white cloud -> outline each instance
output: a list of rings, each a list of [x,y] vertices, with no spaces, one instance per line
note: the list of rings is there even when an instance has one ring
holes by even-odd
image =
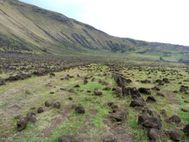
[[[46,7],[63,13],[76,19],[81,21],[92,25],[114,36],[129,37],[137,39],[152,41],[167,42],[179,44],[189,45],[189,27],[188,29],[189,21],[188,17],[189,11],[189,7],[188,9],[189,1],[187,0],[96,0],[92,1],[86,0],[49,0],[44,2],[52,6]],[[32,0],[37,2],[45,0]],[[23,0],[26,2],[31,0]]]

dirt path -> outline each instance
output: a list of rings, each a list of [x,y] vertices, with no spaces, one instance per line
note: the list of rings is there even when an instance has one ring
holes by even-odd
[[[113,123],[109,120],[108,120],[104,123],[106,123],[108,131],[109,131],[110,135],[110,136],[114,137],[117,141],[118,142],[133,142],[132,138],[127,131],[127,130],[123,125],[119,124]]]
[[[63,112],[62,111],[61,115],[58,116],[52,120],[51,124],[42,131],[42,136],[45,137],[50,137],[52,135],[52,131],[58,127],[59,125],[60,124],[68,117],[71,111],[71,106],[65,106]]]

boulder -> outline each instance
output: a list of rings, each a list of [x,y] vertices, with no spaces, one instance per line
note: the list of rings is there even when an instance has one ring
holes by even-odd
[[[138,120],[138,124],[141,124],[143,127],[148,128],[152,128],[161,129],[162,126],[161,121],[159,118],[154,117],[150,117],[146,115],[139,115]]]
[[[156,95],[158,96],[165,97],[165,95],[163,93],[159,92],[157,92]]]
[[[181,122],[181,120],[179,116],[175,115],[171,116],[168,120],[168,122],[176,123],[177,124]]]
[[[26,117],[27,121],[29,121],[33,123],[35,123],[37,121],[36,116],[37,115],[33,112],[28,112],[30,113],[27,113]]]
[[[79,114],[84,114],[85,112],[85,110],[83,106],[80,105],[75,107],[75,112]]]
[[[159,137],[159,133],[160,133],[158,129],[152,128],[148,131],[148,134],[149,140],[154,141],[156,141]]]
[[[137,98],[133,100],[132,100],[130,104],[130,107],[143,107],[145,104],[143,99],[141,98]]]
[[[20,117],[18,121],[17,122],[16,127],[17,131],[21,131],[25,129],[27,125],[27,119],[23,117],[21,119]]]
[[[6,84],[4,79],[0,79],[0,86],[5,85]]]
[[[60,109],[61,105],[60,102],[56,101],[58,102],[54,102],[53,105],[54,108]]]
[[[44,111],[43,107],[39,107],[37,110],[38,114],[39,113],[45,112]]]
[[[157,101],[156,100],[154,96],[148,96],[146,100],[146,102],[152,103]]]
[[[184,126],[183,131],[186,135],[189,135],[189,124],[188,124]]]
[[[104,138],[103,141],[104,142],[117,142],[116,138],[112,136],[108,136]]]
[[[170,130],[169,135],[171,140],[174,141],[179,141],[181,137],[180,133],[175,130],[171,131]]]
[[[101,91],[97,90],[95,90],[94,93],[95,96],[102,96],[103,93]]]
[[[150,95],[151,93],[150,89],[141,87],[141,88],[138,89],[139,92],[143,94]]]
[[[63,135],[65,136],[60,136],[62,137],[58,138],[58,142],[76,142],[76,140],[72,137],[74,136],[67,135]]]
[[[122,110],[119,110],[114,113],[111,113],[110,115],[110,119],[114,122],[124,122],[122,121],[126,120],[128,113],[127,112]]]
[[[45,103],[45,107],[50,107],[52,105],[49,101],[45,101],[44,105]]]

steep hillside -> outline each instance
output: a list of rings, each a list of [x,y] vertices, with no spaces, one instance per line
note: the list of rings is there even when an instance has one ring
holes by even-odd
[[[189,47],[168,44],[152,43],[125,38],[120,38],[111,36],[103,32],[98,30],[91,26],[77,21],[69,18],[61,14],[43,9],[38,7],[20,2],[16,0],[0,0],[0,51],[7,52],[17,52],[42,53],[59,54],[68,53],[74,53],[78,51],[81,53],[103,50],[107,51],[116,52],[137,54],[144,55],[151,55],[155,54],[159,56],[169,56],[176,53],[184,57],[189,55]]]

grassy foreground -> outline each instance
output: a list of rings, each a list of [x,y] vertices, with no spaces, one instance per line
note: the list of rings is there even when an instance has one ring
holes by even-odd
[[[148,141],[147,130],[140,125],[138,125],[138,115],[141,114],[141,109],[130,107],[131,97],[132,96],[120,97],[111,89],[117,87],[109,67],[104,65],[91,64],[87,66],[77,67],[60,72],[55,73],[55,75],[48,75],[40,77],[32,77],[28,79],[9,83],[0,87],[0,141],[13,142],[57,142],[59,137],[63,135],[73,135],[78,141],[95,142],[101,142],[104,138],[113,136],[120,142],[126,141],[143,142]],[[189,86],[189,75],[186,67],[151,67],[141,66],[139,67],[131,66],[126,67],[124,66],[118,69],[125,77],[133,81],[126,86],[139,88],[142,87],[150,89],[158,85],[154,82],[158,79],[168,78],[169,83],[159,86],[162,96],[157,95],[157,91],[151,90],[151,96],[155,96],[156,102],[150,103],[146,103],[145,107],[161,116],[162,131],[167,131],[178,130],[180,134],[180,140],[186,141],[187,137],[180,131],[185,125],[189,123],[189,112],[183,112],[182,109],[189,110],[189,95],[179,91],[181,85]],[[109,116],[111,110],[107,104],[111,102],[117,105],[119,109],[126,111],[128,114],[126,120],[119,125],[118,125],[111,121]],[[20,115],[24,116],[29,112],[35,112],[36,114],[37,121],[34,123],[29,122],[24,130],[17,133],[16,126],[17,119]],[[178,115],[182,122],[178,124],[172,123],[168,123],[166,120],[174,114]],[[54,102],[58,101],[61,105],[60,109],[52,107],[45,107],[45,101]],[[78,105],[81,106],[85,109],[85,114],[79,114],[74,111],[74,107]],[[158,139],[158,141],[170,141],[169,135],[161,135]],[[94,95],[94,90],[98,90],[103,93],[100,96]],[[44,107],[44,112],[40,113],[36,113],[39,107]],[[149,80],[149,83],[142,83],[143,80]],[[145,101],[148,95],[142,95]],[[162,115],[163,110],[166,112],[166,116]]]

